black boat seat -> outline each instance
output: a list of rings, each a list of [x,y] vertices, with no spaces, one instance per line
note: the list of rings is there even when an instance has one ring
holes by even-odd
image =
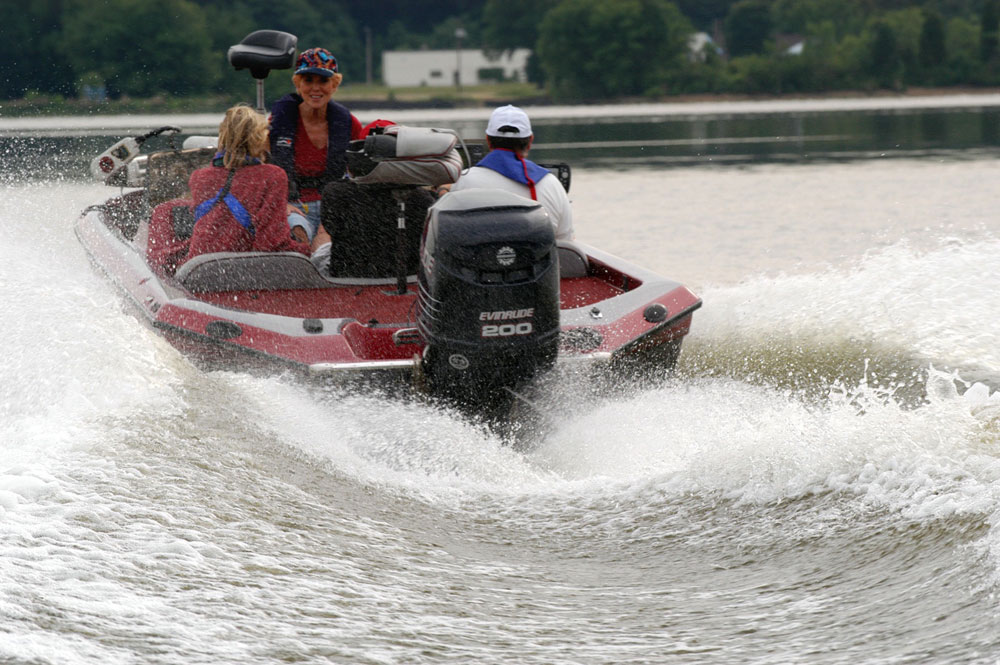
[[[219,252],[199,255],[187,261],[176,270],[175,279],[188,291],[199,293],[252,290],[289,290],[386,285],[395,284],[395,278],[324,278],[316,269],[309,258],[296,252]],[[416,274],[407,278],[407,282],[416,282]]]
[[[325,288],[335,286],[319,274],[308,257],[296,252],[219,252],[195,256],[179,267],[174,278],[186,289],[193,292],[213,292],[255,290],[283,290]]]
[[[322,224],[331,237],[329,264],[331,275],[336,278],[392,278],[399,272],[398,258],[399,244],[398,234],[399,198],[405,202],[406,216],[406,227],[404,231],[405,262],[403,267],[407,275],[416,275],[419,267],[419,254],[424,222],[428,209],[435,199],[428,190],[409,186],[399,188],[378,184],[359,184],[347,180],[331,182],[323,189]]]
[[[297,37],[289,33],[272,30],[258,30],[248,35],[238,44],[230,47],[227,56],[230,63],[236,70],[249,69],[253,77],[261,80],[267,77],[272,69],[289,69],[295,64]]]
[[[350,285],[373,285],[394,283],[394,278],[324,278],[316,269],[309,258],[296,252],[221,252],[200,255],[192,258],[178,268],[175,278],[184,288],[192,292],[216,292],[250,290],[288,290],[326,288]],[[586,277],[589,269],[589,262],[583,250],[570,241],[558,241],[557,248],[561,278]],[[407,281],[416,281],[416,277],[411,275]]]
[[[589,262],[585,253],[581,248],[570,241],[557,241],[557,253],[559,264],[560,278],[575,278],[587,276],[589,271]]]

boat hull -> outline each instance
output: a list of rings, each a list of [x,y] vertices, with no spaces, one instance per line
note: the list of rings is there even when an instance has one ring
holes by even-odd
[[[124,206],[95,206],[79,216],[74,231],[92,260],[125,296],[136,315],[192,360],[205,367],[271,372],[296,372],[305,376],[380,381],[419,385],[424,344],[416,330],[413,314],[418,285],[411,279],[405,294],[398,293],[394,280],[335,280],[317,284],[312,276],[291,284],[254,284],[254,288],[196,287],[157,274],[146,262],[141,223],[135,233],[116,211]],[[700,301],[688,288],[584,244],[574,244],[570,249],[588,263],[586,275],[560,279],[560,339],[556,365],[578,365],[606,369],[672,369]],[[288,262],[276,271],[287,281],[289,272],[314,270],[304,256],[244,256],[239,259]]]

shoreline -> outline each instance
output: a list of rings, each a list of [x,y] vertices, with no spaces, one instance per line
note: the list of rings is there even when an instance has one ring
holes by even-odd
[[[816,95],[752,96],[720,95],[689,95],[652,101],[643,99],[619,100],[612,102],[566,105],[510,100],[523,106],[532,118],[543,123],[556,120],[565,121],[617,122],[632,119],[706,117],[786,113],[806,114],[836,112],[914,111],[940,109],[957,110],[1000,106],[1000,89],[943,88],[939,89],[915,89],[900,93],[883,93],[839,92]],[[175,113],[167,112],[0,117],[0,137],[24,135],[60,135],[65,133],[102,135],[119,130],[147,129],[153,124],[177,124],[188,130],[214,130],[223,115],[222,111],[202,113]],[[438,122],[477,123],[486,120],[496,104],[509,102],[496,100],[488,105],[443,107],[439,106],[353,105],[349,95],[336,99],[352,110],[363,123],[386,116],[398,122]]]

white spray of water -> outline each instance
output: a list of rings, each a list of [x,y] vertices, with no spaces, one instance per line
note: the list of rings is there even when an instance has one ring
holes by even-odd
[[[973,365],[1000,374],[1000,351],[996,328],[990,323],[1000,316],[1000,300],[990,277],[1000,268],[1000,241],[992,237],[974,243],[945,238],[934,250],[916,251],[905,242],[869,255],[851,271],[826,271],[815,274],[754,279],[733,287],[712,289],[703,294],[705,305],[697,314],[693,336],[714,339],[741,338],[751,340],[787,338],[793,340],[875,340],[940,364]]]
[[[421,405],[350,394],[320,402],[295,386],[246,387],[247,395],[268,394],[268,400],[257,407],[286,442],[367,481],[389,483],[440,498],[453,491],[496,493],[593,492],[595,488],[653,486],[671,495],[712,493],[737,502],[764,503],[828,492],[844,493],[915,519],[967,512],[986,513],[999,506],[997,452],[997,387],[962,380],[961,376],[932,370],[930,362],[971,363],[998,369],[996,334],[989,325],[998,305],[985,284],[957,290],[957,281],[946,277],[927,289],[931,276],[977,274],[989,266],[1000,245],[992,239],[976,243],[943,242],[937,249],[918,253],[904,243],[871,255],[852,271],[753,281],[709,292],[693,333],[707,339],[784,335],[818,345],[850,335],[877,338],[928,359],[927,403],[915,409],[895,397],[882,379],[826,387],[829,398],[819,403],[805,402],[792,392],[731,379],[690,379],[598,404],[581,399],[549,414],[554,425],[535,449],[522,454],[453,414]]]

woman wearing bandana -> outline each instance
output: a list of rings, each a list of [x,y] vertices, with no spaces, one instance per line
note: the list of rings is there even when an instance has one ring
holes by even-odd
[[[303,241],[312,240],[320,223],[321,192],[325,184],[344,177],[346,162],[346,151],[350,140],[361,138],[362,123],[343,106],[331,99],[343,79],[333,55],[324,48],[312,48],[300,53],[292,79],[297,92],[282,97],[272,106],[270,120],[270,143],[271,161],[284,169],[288,177],[288,224],[296,238]]]
[[[574,235],[571,206],[565,190],[559,180],[547,170],[526,158],[533,140],[532,130],[527,114],[520,108],[509,105],[495,109],[492,113],[486,131],[486,139],[490,152],[473,167],[463,174],[452,187],[451,191],[476,188],[502,189],[539,202],[548,213],[552,222],[557,240],[572,240]]]

